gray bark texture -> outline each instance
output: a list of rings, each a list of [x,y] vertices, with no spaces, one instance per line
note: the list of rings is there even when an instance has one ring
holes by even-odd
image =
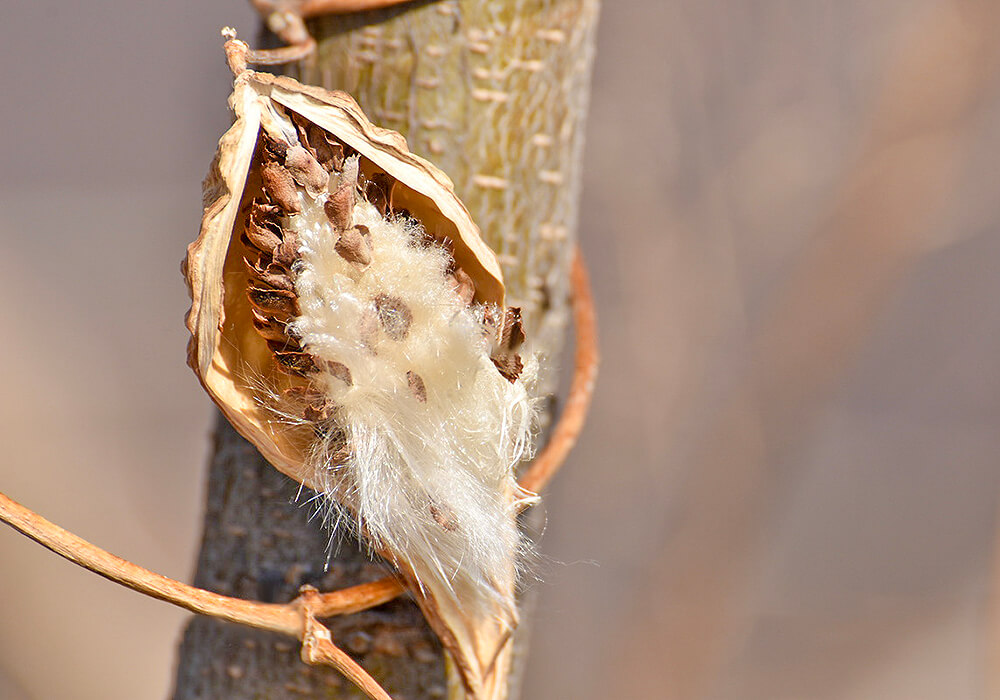
[[[375,124],[402,132],[414,152],[432,161],[453,179],[457,191],[501,261],[510,305],[522,307],[528,337],[543,358],[538,395],[554,396],[568,316],[568,271],[575,239],[583,137],[598,0],[447,0],[409,3],[385,10],[321,18],[309,24],[319,51],[295,70],[301,81],[351,93]],[[224,594],[274,602],[290,601],[305,582],[327,591],[379,578],[389,570],[384,563],[371,561],[354,541],[344,540],[327,557],[330,534],[310,518],[309,494],[272,468],[220,417],[208,477],[207,508],[195,584]],[[362,695],[332,669],[305,666],[298,658],[298,644],[293,640],[207,618],[196,618],[187,626],[179,652],[174,699],[356,698]],[[447,695],[442,649],[413,602],[403,598],[370,611],[329,621],[334,641],[360,662],[396,700],[429,700]],[[521,634],[513,684],[525,659]]]

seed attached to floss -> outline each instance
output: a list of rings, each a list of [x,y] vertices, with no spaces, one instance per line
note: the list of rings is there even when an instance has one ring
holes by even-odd
[[[403,300],[396,296],[380,293],[373,298],[377,315],[387,336],[396,341],[401,341],[406,338],[413,320],[413,313]]]
[[[366,266],[371,262],[372,254],[370,246],[367,239],[368,235],[367,227],[361,226],[354,226],[342,232],[335,245],[336,252],[346,260],[362,267]]]
[[[407,382],[410,389],[417,401],[421,403],[427,403],[427,394],[426,387],[421,377],[411,370],[407,372]]]
[[[185,268],[191,291],[189,364],[230,421],[279,470],[321,493],[334,521],[352,523],[371,548],[396,564],[472,688],[496,670],[496,655],[516,623],[515,584],[525,544],[515,524],[521,493],[513,472],[530,447],[535,413],[521,376],[524,334],[518,309],[506,309],[500,267],[443,173],[408,151],[402,136],[373,126],[349,96],[306,87],[288,78],[246,71],[238,75],[231,101],[238,119],[222,140],[206,185],[206,209],[200,237],[190,246]]]
[[[517,380],[523,369],[523,363],[518,351],[525,339],[521,318],[520,308],[511,307],[505,310],[499,341],[491,356],[492,361],[502,376],[512,383]]]

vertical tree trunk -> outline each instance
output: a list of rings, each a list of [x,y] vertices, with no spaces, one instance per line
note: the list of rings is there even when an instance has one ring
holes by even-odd
[[[528,336],[545,358],[538,394],[552,395],[568,317],[568,272],[575,236],[584,117],[586,112],[598,0],[420,0],[384,10],[318,19],[309,26],[318,43],[317,54],[297,69],[301,81],[352,93],[373,122],[406,135],[412,151],[427,158],[448,173],[487,241],[498,253],[508,287],[508,304],[522,306]],[[383,576],[384,565],[370,562],[351,540],[334,549],[326,572],[328,534],[314,521],[298,486],[272,468],[220,418],[209,476],[208,504],[195,584],[226,594],[277,602],[291,600],[301,584],[312,583],[324,591]],[[333,670],[307,667],[298,660],[298,645],[287,639],[205,618],[190,622],[180,648],[174,699],[217,698],[357,697],[357,692]],[[441,648],[411,601],[399,600],[377,609],[330,622],[335,641],[358,659],[394,697],[415,700],[441,698],[448,694]]]

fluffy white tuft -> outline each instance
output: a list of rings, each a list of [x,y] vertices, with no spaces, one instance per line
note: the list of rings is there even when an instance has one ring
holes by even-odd
[[[436,581],[435,590],[449,590],[462,606],[476,608],[499,602],[513,612],[510,590],[525,547],[516,524],[514,467],[529,453],[535,413],[522,381],[509,382],[500,375],[489,359],[491,348],[484,329],[483,307],[464,305],[447,270],[451,258],[441,245],[427,243],[418,224],[406,218],[384,219],[372,204],[360,200],[354,210],[355,223],[369,227],[372,263],[363,269],[345,260],[333,248],[338,236],[322,211],[325,194],[314,200],[303,193],[303,210],[287,223],[301,238],[295,285],[302,313],[289,328],[316,359],[346,365],[352,382],[345,382],[342,372],[322,371],[310,379],[337,407],[311,459],[326,493],[334,522],[352,521],[375,548],[397,553],[409,563],[423,586]],[[396,314],[397,299],[413,315],[403,338],[387,332],[376,311],[378,298],[394,300],[381,313]],[[330,455],[345,438],[352,454],[343,463],[333,464]]]

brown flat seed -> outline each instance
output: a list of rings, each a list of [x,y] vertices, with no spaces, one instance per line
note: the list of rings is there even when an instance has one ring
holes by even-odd
[[[273,315],[277,314],[297,316],[299,312],[296,294],[286,290],[270,289],[250,286],[247,291],[248,298],[257,309],[265,315]]]
[[[307,420],[313,422],[318,422],[328,420],[331,415],[331,407],[325,403],[320,404],[307,404],[303,410],[303,417]]]
[[[305,147],[316,159],[327,172],[337,171],[341,170],[344,158],[344,147],[326,131],[314,123],[293,112],[291,112],[292,119],[295,124],[300,140]]]
[[[278,246],[272,251],[273,263],[286,269],[290,269],[299,257],[297,240],[294,242],[285,241]]]
[[[284,162],[289,146],[287,142],[271,138],[265,135],[263,139],[263,155],[265,159],[275,161],[280,163]]]
[[[521,319],[521,309],[518,307],[508,307],[504,317],[504,325],[500,341],[500,347],[504,350],[511,352],[518,350],[525,339],[525,335]]]
[[[372,261],[371,248],[366,238],[359,229],[363,227],[352,227],[342,232],[335,245],[335,250],[340,256],[349,262],[362,266],[366,266]]]
[[[314,373],[318,370],[313,357],[307,353],[298,351],[285,351],[273,348],[276,344],[268,344],[272,346],[272,351],[277,361],[279,368],[288,373],[301,376],[305,376]]]
[[[519,355],[515,354],[492,355],[491,360],[503,377],[512,383],[519,377],[523,368],[523,364]]]
[[[251,211],[251,218],[259,223],[272,225],[279,228],[277,220],[281,213],[280,208],[273,204],[269,203],[260,197],[253,200]]]
[[[265,161],[261,167],[261,178],[264,190],[271,199],[276,204],[286,213],[297,213],[301,211],[301,207],[295,186],[295,182],[288,170],[283,166],[275,162]]]
[[[289,112],[289,116],[295,127],[301,143],[308,149],[312,149],[308,132],[308,127],[314,124],[296,112]]]
[[[279,235],[280,231],[277,227],[260,222],[251,217],[250,221],[245,230],[245,242],[249,245],[263,252],[269,252],[279,245],[283,241]]]
[[[343,171],[339,177],[330,179],[330,196],[324,205],[324,210],[331,223],[339,230],[345,230],[351,227],[353,223],[353,211],[355,204],[356,191],[358,180],[359,166],[357,157],[344,161]]]
[[[344,146],[323,129],[314,124],[310,130],[311,143],[316,151],[317,158],[324,167],[329,170],[341,171],[346,156]]]
[[[332,417],[336,408],[336,404],[325,397],[325,396],[319,395],[313,397],[304,404],[303,411],[303,417],[307,420],[315,422],[327,421]]]
[[[381,293],[375,296],[374,301],[379,320],[387,336],[395,341],[401,341],[406,337],[413,319],[412,312],[402,299],[396,296]]]
[[[329,174],[320,164],[306,149],[299,145],[295,145],[288,148],[284,163],[288,171],[296,182],[303,186],[310,195],[316,196],[327,189],[329,178]]]
[[[271,253],[260,252],[255,263],[253,263],[256,269],[263,273],[284,276],[294,280],[294,275],[290,270],[290,266],[281,265],[275,261]]]
[[[331,360],[327,360],[322,363],[323,368],[331,375],[343,381],[349,386],[353,386],[352,376],[350,370],[345,364]]]
[[[406,375],[409,388],[418,402],[422,403],[426,403],[427,399],[427,393],[425,384],[422,378],[416,373],[411,370]]]
[[[297,249],[299,245],[299,236],[294,230],[286,229],[282,229],[281,231],[283,242],[284,244],[289,245]]]
[[[262,269],[261,264],[263,262],[259,257],[256,263],[252,262],[248,259],[244,258],[246,268],[251,279],[262,282],[271,287],[287,291],[295,291],[294,284],[290,274],[286,270],[274,265],[265,265]]]
[[[291,387],[283,392],[283,397],[297,405],[305,419],[312,422],[327,421],[333,414],[336,405],[326,397],[318,390],[311,387]]]
[[[274,318],[265,316],[255,309],[251,307],[252,317],[252,322],[255,329],[265,340],[284,343],[288,343],[290,339],[287,333],[286,328],[284,323]]]
[[[254,248],[260,251],[269,253],[281,244],[281,239],[277,234],[262,226],[259,226],[251,221],[250,224],[243,233],[243,242],[250,248]]]
[[[446,506],[431,503],[429,507],[429,510],[434,520],[444,529],[450,532],[453,532],[458,529],[458,524],[453,511]]]
[[[457,268],[454,273],[454,277],[455,291],[464,304],[467,306],[471,304],[475,295],[475,286],[471,277],[461,268]]]

